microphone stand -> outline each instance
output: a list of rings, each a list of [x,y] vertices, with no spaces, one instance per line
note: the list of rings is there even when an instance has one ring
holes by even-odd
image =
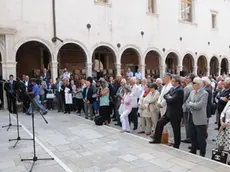
[[[11,119],[11,114],[9,110],[9,100],[8,102],[9,97],[7,95],[7,103],[9,115],[9,124],[7,125],[2,126],[2,128],[4,128],[8,127],[6,131],[7,131],[12,127],[17,127],[17,128],[22,126],[17,123],[17,125],[13,125]],[[6,86],[5,88],[5,84],[9,82],[6,82],[8,81],[2,80],[0,81],[3,86],[3,90],[4,88],[5,90],[9,96],[10,92]]]
[[[32,141],[33,139],[33,158],[25,159],[21,159],[21,161],[33,161],[31,168],[29,172],[32,172],[34,166],[37,161],[42,160],[54,160],[54,158],[38,158],[36,152],[35,132],[35,128],[34,115],[34,107],[38,105],[37,104],[26,92],[23,93],[27,96],[28,96],[30,101],[31,105],[30,105],[32,109],[32,125],[33,137]],[[47,123],[48,125],[48,121],[45,118],[43,114],[40,113],[42,117],[46,124]],[[20,79],[18,80],[21,82],[23,82]]]
[[[9,139],[9,141],[16,141],[14,145],[13,144],[13,148],[15,148],[17,144],[20,140],[32,140],[34,139],[21,138],[19,134],[19,127],[21,127],[21,125],[19,125],[18,110],[17,105],[16,107],[16,116],[17,126],[16,124],[17,128],[17,138],[15,139]],[[19,91],[21,92],[20,88]],[[6,89],[8,89],[7,86]],[[15,99],[17,98],[15,97],[14,97]],[[9,90],[8,91],[9,93]]]

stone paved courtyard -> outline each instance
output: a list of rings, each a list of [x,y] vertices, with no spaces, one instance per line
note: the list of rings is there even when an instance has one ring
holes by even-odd
[[[164,145],[152,145],[148,144],[148,138],[144,138],[131,134],[122,134],[115,128],[103,126],[95,126],[93,122],[84,119],[75,114],[67,115],[55,113],[54,111],[49,113],[46,117],[50,124],[45,123],[39,114],[36,114],[36,121],[37,149],[38,157],[45,158],[54,157],[55,161],[38,161],[35,166],[33,171],[38,172],[125,172],[182,172],[195,172],[199,171],[206,172],[215,172],[230,171],[229,167],[201,157],[189,154],[180,150],[179,151]],[[16,148],[12,148],[13,142],[8,142],[8,139],[16,137],[16,128],[11,128],[8,132],[1,128],[0,131],[0,172],[26,172],[30,170],[31,162],[21,162],[19,158],[30,158],[33,156],[32,147],[32,141],[20,141]],[[31,118],[23,114],[19,114],[21,123],[23,127],[20,132],[22,138],[30,138],[31,130]],[[0,126],[5,125],[8,121],[8,117],[6,112],[0,112]],[[215,133],[210,134],[210,140],[209,151],[214,145],[211,140]],[[181,145],[183,150],[187,149],[187,145]],[[13,118],[13,123],[15,123]]]

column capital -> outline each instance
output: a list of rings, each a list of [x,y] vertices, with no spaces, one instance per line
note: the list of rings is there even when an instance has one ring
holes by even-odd
[[[17,62],[13,61],[2,61],[1,65],[2,63],[2,66],[9,67],[13,66],[14,68],[16,66]]]
[[[118,67],[121,68],[121,64],[117,63],[115,63],[114,66],[118,68]]]

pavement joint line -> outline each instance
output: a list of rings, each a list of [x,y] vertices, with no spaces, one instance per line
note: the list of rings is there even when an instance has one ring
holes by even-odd
[[[211,159],[200,156],[193,154],[190,153],[182,150],[181,149],[177,149],[167,146],[163,144],[160,144],[163,146],[171,149],[174,150],[184,153],[191,156],[198,157],[202,159],[210,162],[220,164],[218,165],[224,166],[230,168],[230,166],[226,164],[225,164],[212,160]],[[150,139],[147,139],[143,137],[136,135],[132,133],[123,133],[121,134],[126,134],[131,136],[134,137],[147,141],[150,141]],[[119,132],[120,130],[111,126],[108,126],[104,125],[102,126]],[[94,122],[86,119],[80,116],[74,115],[75,116],[79,118],[87,121],[91,123],[95,123]]]
[[[74,172],[64,163],[55,155],[38,139],[37,138],[35,135],[35,140],[48,154],[53,158],[54,158],[55,161],[67,172]],[[22,127],[31,137],[32,138],[33,136],[31,132],[19,121],[19,123]],[[15,116],[11,114],[12,118],[16,121],[16,120]]]

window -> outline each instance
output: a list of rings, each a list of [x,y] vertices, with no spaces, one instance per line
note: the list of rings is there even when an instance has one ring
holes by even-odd
[[[181,16],[182,20],[190,22],[194,21],[193,20],[193,0],[181,0]]]
[[[152,13],[156,13],[156,2],[155,1],[157,0],[148,0],[148,12]]]
[[[106,3],[108,3],[108,0],[97,0],[97,2]]]
[[[211,16],[212,18],[212,28],[215,29],[216,29],[216,19],[217,15],[214,13],[213,12]]]

